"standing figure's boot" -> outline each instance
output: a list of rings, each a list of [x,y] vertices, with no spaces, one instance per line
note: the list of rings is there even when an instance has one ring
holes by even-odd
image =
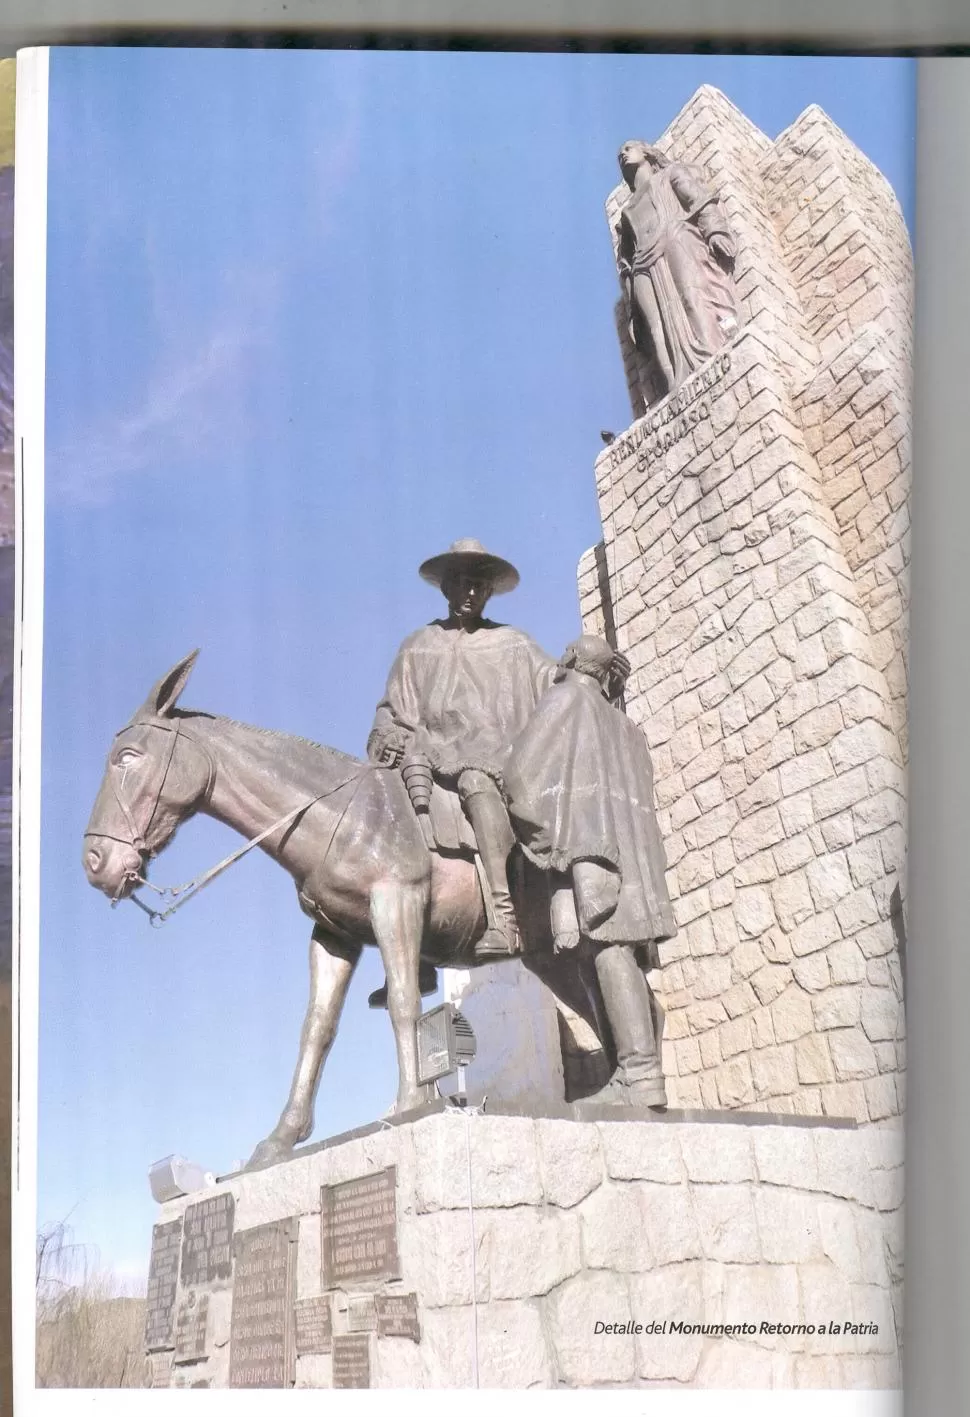
[[[465,772],[459,780],[459,794],[475,835],[484,877],[491,899],[493,921],[475,947],[476,959],[506,958],[520,952],[521,945],[508,882],[508,859],[515,840],[507,810],[496,784],[483,773]]]
[[[633,948],[627,945],[610,945],[599,949],[595,956],[595,968],[617,1053],[617,1070],[614,1078],[600,1100],[665,1109],[667,1101],[650,990],[643,972],[637,963]]]

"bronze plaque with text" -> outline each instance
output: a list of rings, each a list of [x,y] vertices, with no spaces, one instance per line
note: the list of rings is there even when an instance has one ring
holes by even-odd
[[[321,1192],[322,1287],[328,1290],[365,1281],[400,1278],[397,1230],[396,1199],[396,1166],[381,1171],[331,1186],[323,1186]]]
[[[334,1388],[354,1388],[361,1389],[370,1387],[370,1340],[367,1334],[334,1335],[332,1354],[332,1382]]]
[[[297,1355],[320,1353],[327,1353],[331,1351],[332,1337],[332,1313],[330,1298],[324,1294],[299,1301],[294,1305],[296,1346]]]
[[[148,1358],[146,1381],[148,1389],[166,1389],[171,1387],[172,1371],[172,1351],[155,1353]]]
[[[225,1192],[188,1206],[185,1212],[180,1275],[182,1287],[194,1287],[229,1278],[231,1272],[234,1217],[234,1196],[229,1192]]]
[[[298,1223],[297,1219],[288,1219],[240,1231],[235,1238],[235,1263],[230,1328],[229,1387],[283,1387],[291,1386],[295,1379],[295,1351],[293,1328],[295,1273],[294,1259]]]
[[[398,1294],[379,1294],[375,1297],[377,1322],[378,1337],[405,1337],[420,1343],[420,1330],[416,1292]]]
[[[206,1357],[206,1337],[209,1299],[208,1293],[197,1294],[189,1293],[180,1303],[176,1314],[174,1363],[193,1362]]]
[[[349,1295],[347,1301],[347,1331],[352,1332],[372,1332],[377,1330],[377,1313],[374,1294],[364,1294],[362,1295]]]
[[[180,1249],[182,1237],[182,1219],[153,1226],[151,1252],[147,1291],[145,1340],[146,1351],[150,1352],[172,1348],[173,1312],[178,1274]]]

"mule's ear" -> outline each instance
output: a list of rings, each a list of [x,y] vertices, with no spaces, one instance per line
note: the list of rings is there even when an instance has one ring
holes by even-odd
[[[189,678],[200,651],[196,649],[182,659],[159,680],[150,693],[143,706],[142,711],[154,717],[165,717],[171,714]]]

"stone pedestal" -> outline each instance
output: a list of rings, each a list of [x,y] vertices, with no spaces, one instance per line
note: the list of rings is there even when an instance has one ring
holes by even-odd
[[[338,1344],[342,1373],[366,1374],[372,1387],[473,1387],[490,1387],[625,1387],[686,1384],[709,1387],[894,1387],[899,1375],[895,1316],[900,1260],[900,1134],[894,1126],[859,1129],[824,1125],[662,1120],[608,1121],[437,1113],[304,1150],[288,1163],[221,1179],[215,1189],[162,1206],[159,1222],[177,1225],[189,1205],[232,1194],[234,1270],[225,1276],[211,1256],[195,1253],[192,1290],[179,1283],[173,1307],[196,1316],[207,1294],[203,1357],[173,1363],[170,1349],[151,1358],[160,1381],[179,1387],[228,1385],[230,1371],[259,1375],[262,1321],[268,1352],[297,1307],[303,1332]],[[289,1371],[297,1387],[331,1387],[334,1380],[334,1354],[296,1348]],[[344,1277],[329,1287],[321,1249],[321,1196],[329,1213],[342,1215],[339,1245],[327,1263]],[[259,1294],[239,1261],[261,1251],[272,1251]],[[395,1314],[396,1335],[375,1332],[380,1313]],[[235,1333],[248,1345],[246,1362],[231,1357]],[[224,1200],[209,1209],[221,1225],[230,1209]],[[233,1311],[234,1304],[245,1304],[248,1329]],[[293,1240],[289,1272],[282,1249]]]
[[[519,960],[467,970],[444,970],[444,998],[454,1001],[475,1031],[477,1050],[473,1064],[467,1069],[467,1092],[470,1103],[477,1104],[488,1098],[501,1104],[537,1108],[561,1105],[565,1091],[559,1012],[550,991]]]

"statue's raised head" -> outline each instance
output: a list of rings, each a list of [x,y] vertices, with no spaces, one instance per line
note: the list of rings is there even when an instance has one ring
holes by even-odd
[[[640,139],[626,141],[618,151],[618,163],[624,179],[632,188],[637,170],[645,163],[649,163],[651,167],[661,167],[669,165],[669,160],[660,150]]]

